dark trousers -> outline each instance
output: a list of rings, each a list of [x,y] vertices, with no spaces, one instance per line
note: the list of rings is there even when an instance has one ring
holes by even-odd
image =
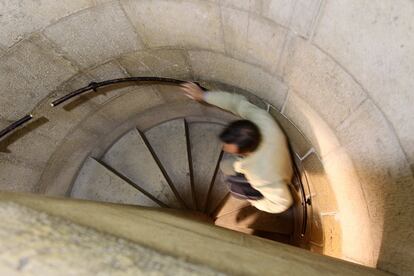
[[[226,176],[226,178],[225,179],[228,185],[231,195],[239,199],[250,200],[258,200],[263,198],[263,195],[257,190],[253,188],[243,174],[235,174],[237,175]]]
[[[233,167],[234,162],[237,160],[235,156],[231,155],[225,155],[220,165],[221,170],[224,176],[224,179],[228,186],[230,191],[231,195],[237,198],[247,200],[245,199],[252,200],[258,200],[263,198],[263,196],[260,192],[253,188],[243,174],[236,172]]]

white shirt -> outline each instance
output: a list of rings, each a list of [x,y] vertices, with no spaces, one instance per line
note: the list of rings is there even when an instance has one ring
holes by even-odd
[[[286,138],[282,130],[274,120],[268,113],[249,102],[245,97],[240,95],[216,91],[218,92],[206,92],[203,99],[208,103],[229,111],[243,118],[251,121],[257,125],[262,135],[262,141],[257,150],[245,157],[235,162],[233,166],[236,172],[243,173],[253,188],[261,192],[264,198],[259,200],[250,201],[251,204],[260,210],[271,213],[280,213],[286,210],[292,205],[293,201],[288,185],[291,180],[293,172],[291,159]]]

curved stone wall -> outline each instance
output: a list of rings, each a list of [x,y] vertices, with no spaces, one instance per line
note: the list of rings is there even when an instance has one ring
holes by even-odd
[[[310,157],[321,160],[323,167],[309,161],[308,176],[326,184],[316,187],[314,197],[323,227],[335,237],[336,230],[342,233],[340,253],[332,249],[332,255],[396,273],[408,274],[414,270],[412,263],[414,247],[411,195],[414,190],[414,98],[412,92],[414,88],[414,38],[410,36],[414,28],[414,3],[408,0],[350,1],[298,0],[293,1],[275,0],[172,0],[114,1],[90,0],[60,1],[58,5],[49,0],[35,1],[7,1],[0,2],[0,127],[30,111],[47,117],[31,125],[33,132],[22,131],[7,142],[9,153],[1,153],[0,179],[2,189],[33,191],[45,165],[56,148],[72,128],[124,89],[82,97],[64,109],[49,111],[50,99],[95,80],[132,75],[154,75],[219,82],[245,89],[270,103],[269,108],[278,110],[296,125],[314,147],[300,158]],[[19,184],[11,188],[5,184]]]

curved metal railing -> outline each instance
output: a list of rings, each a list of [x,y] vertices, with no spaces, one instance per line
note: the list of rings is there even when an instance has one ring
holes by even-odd
[[[143,82],[166,83],[179,85],[187,81],[172,78],[156,77],[128,77],[126,78],[120,78],[108,80],[100,82],[92,82],[86,86],[71,92],[62,97],[55,100],[50,104],[53,108],[72,98],[80,95],[90,91],[94,91],[96,92],[98,88],[115,84],[129,82]],[[18,128],[24,125],[34,117],[33,115],[29,114],[14,122],[2,130],[0,132],[0,140],[4,137],[11,133]],[[207,90],[205,88],[198,84],[203,90]]]

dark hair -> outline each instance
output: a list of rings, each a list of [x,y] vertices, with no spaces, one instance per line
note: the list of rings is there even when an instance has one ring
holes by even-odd
[[[234,144],[238,146],[239,153],[253,152],[257,149],[261,141],[261,135],[258,127],[252,122],[248,120],[239,120],[231,123],[225,128],[219,136],[221,141],[227,144]]]

